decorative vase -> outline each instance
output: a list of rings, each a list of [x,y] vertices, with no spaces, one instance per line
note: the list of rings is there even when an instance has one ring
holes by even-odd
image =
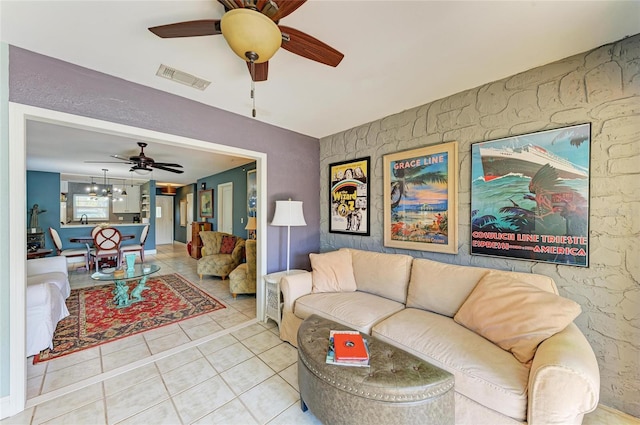
[[[127,269],[128,271],[132,271],[134,268],[135,261],[136,255],[134,254],[128,254],[124,257],[126,258]]]

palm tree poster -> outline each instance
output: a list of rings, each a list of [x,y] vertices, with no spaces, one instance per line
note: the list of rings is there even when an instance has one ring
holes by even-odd
[[[334,233],[340,233],[365,236],[370,234],[369,225],[370,219],[369,196],[369,183],[370,157],[329,164],[330,192],[330,211],[329,232]]]
[[[458,172],[457,141],[385,155],[383,163],[384,197],[384,245],[390,247],[455,254],[458,248],[457,235],[458,212],[457,205],[457,178]]]
[[[588,267],[589,193],[591,125],[587,123],[578,125],[473,144],[471,149],[472,157],[471,210],[471,254],[495,256],[559,264]]]

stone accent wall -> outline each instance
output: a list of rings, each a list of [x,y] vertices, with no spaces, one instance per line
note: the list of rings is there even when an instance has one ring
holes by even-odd
[[[640,416],[640,224],[640,34],[609,45],[469,90],[321,139],[320,165],[321,185],[321,251],[327,251],[343,247],[389,252],[397,252],[451,263],[544,274],[554,278],[562,295],[580,303],[583,313],[575,320],[593,347],[598,359],[601,375],[601,393],[600,402],[635,416]],[[582,123],[592,122],[590,212],[590,267],[584,268],[470,255],[470,149],[472,143]],[[383,248],[382,161],[385,154],[450,141],[459,141],[459,254],[453,255]],[[334,234],[328,232],[329,208],[329,163],[371,155],[371,237]]]

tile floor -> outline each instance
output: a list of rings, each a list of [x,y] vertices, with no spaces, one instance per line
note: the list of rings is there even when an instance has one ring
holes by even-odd
[[[301,413],[297,381],[297,353],[295,348],[279,339],[275,322],[264,323],[255,319],[256,299],[254,295],[239,295],[235,301],[228,291],[228,284],[215,277],[204,277],[202,283],[196,273],[196,261],[187,255],[184,243],[158,246],[158,253],[145,259],[161,266],[160,274],[179,273],[225,304],[227,308],[212,313],[146,332],[57,359],[33,365],[31,357],[27,361],[27,407],[24,412],[1,421],[0,424],[263,424],[320,424],[310,412]],[[70,282],[72,289],[95,285],[86,271],[71,270]]]
[[[28,358],[27,377],[27,408],[22,413],[0,421],[0,425],[15,424],[78,424],[87,425],[110,424],[301,424],[321,424],[309,411],[301,413],[297,381],[297,353],[295,348],[279,339],[274,322],[265,323],[257,321],[255,315],[255,296],[241,295],[234,301],[228,290],[228,284],[215,277],[205,277],[201,283],[196,273],[196,261],[187,255],[184,243],[158,246],[158,254],[146,258],[162,267],[160,274],[179,273],[224,303],[227,308],[175,324],[143,333],[64,357],[35,365]],[[640,420],[602,406],[584,418],[584,425],[621,424],[640,424]],[[72,288],[95,285],[88,273],[74,270],[69,273]]]

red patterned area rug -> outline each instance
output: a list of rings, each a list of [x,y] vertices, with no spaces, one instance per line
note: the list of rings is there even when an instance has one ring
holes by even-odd
[[[34,364],[56,358],[113,341],[122,338],[225,308],[221,302],[205,293],[179,274],[170,274],[148,278],[146,285],[150,288],[141,293],[144,300],[123,308],[116,308],[113,299],[114,284],[82,289],[74,289],[66,302],[70,315],[58,323],[53,339],[54,349],[46,349],[34,357]],[[137,280],[129,283],[130,289],[137,285]]]

